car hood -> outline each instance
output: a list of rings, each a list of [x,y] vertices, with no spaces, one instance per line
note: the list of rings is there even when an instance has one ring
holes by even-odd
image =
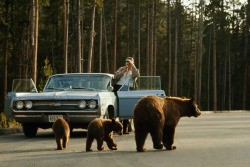
[[[18,99],[80,99],[85,98],[89,99],[98,98],[100,93],[101,92],[85,91],[64,91],[62,92],[51,92],[33,93],[16,93],[15,98]]]

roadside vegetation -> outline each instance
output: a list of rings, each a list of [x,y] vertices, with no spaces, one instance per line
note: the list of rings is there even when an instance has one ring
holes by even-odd
[[[3,113],[5,112],[1,112],[0,117],[0,128],[8,128],[17,127],[21,126],[21,124],[17,122],[13,119],[14,120],[10,119],[10,120],[7,119],[5,114]]]

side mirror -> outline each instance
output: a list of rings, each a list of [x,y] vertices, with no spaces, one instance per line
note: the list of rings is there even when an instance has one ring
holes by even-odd
[[[108,86],[108,91],[111,92],[114,90],[113,86]]]

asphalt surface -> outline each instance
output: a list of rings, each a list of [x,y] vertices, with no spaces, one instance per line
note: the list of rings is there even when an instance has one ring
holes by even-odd
[[[0,128],[0,135],[6,135],[19,133],[23,133],[23,131],[22,127],[16,127],[12,128]]]
[[[164,149],[160,150],[153,149],[153,145],[149,134],[146,141],[147,152],[141,153],[136,152],[136,148],[134,134],[125,135],[119,136],[115,134],[114,139],[118,146],[118,151],[110,151],[104,143],[105,151],[97,151],[96,141],[92,144],[93,152],[85,152],[86,138],[86,131],[80,130],[73,132],[70,139],[68,149],[60,151],[56,150],[56,143],[51,129],[47,130],[40,130],[35,138],[25,138],[22,133],[11,135],[6,135],[0,136],[0,167],[15,166],[88,166],[102,167],[106,166],[110,167],[123,166],[134,166],[143,167],[152,166],[191,167],[248,167],[250,163],[250,112],[245,112],[241,113],[229,113],[203,114],[197,118],[181,118],[178,126],[176,130],[176,136],[174,145],[177,146],[177,150],[169,151]]]

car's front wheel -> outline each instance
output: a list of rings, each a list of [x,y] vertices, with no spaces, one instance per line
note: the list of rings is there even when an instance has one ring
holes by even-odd
[[[35,137],[37,133],[38,127],[35,125],[28,123],[23,123],[22,127],[23,125],[23,131],[25,136],[28,137]]]

